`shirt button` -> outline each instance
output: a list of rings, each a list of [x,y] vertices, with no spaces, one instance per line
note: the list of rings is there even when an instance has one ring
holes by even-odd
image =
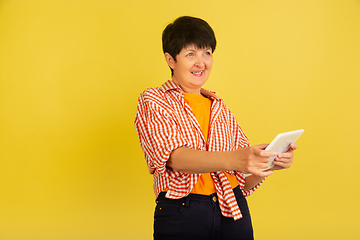
[[[216,196],[212,196],[214,197],[212,198],[214,202],[217,202],[217,200]]]

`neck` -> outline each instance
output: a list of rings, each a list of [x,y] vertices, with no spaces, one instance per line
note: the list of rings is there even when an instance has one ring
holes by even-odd
[[[172,81],[176,83],[183,91],[187,93],[194,94],[202,95],[201,92],[201,87],[193,87],[195,88],[185,86],[181,84],[179,84],[173,77]]]

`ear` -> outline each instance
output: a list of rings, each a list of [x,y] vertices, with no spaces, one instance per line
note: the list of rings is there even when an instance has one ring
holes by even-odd
[[[164,54],[167,63],[171,69],[175,69],[175,61],[174,59],[170,54],[166,52],[165,55]]]

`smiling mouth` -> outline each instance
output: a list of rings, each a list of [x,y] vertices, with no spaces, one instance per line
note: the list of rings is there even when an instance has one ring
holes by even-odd
[[[192,72],[192,74],[196,75],[200,75],[199,76],[203,74],[204,71],[200,71],[196,72]]]

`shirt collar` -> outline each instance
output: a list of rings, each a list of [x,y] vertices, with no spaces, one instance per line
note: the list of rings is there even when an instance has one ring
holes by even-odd
[[[169,91],[174,90],[178,91],[182,93],[183,91],[180,86],[179,86],[174,82],[170,80],[169,80],[163,84],[160,88],[163,92],[165,92]],[[202,87],[200,91],[205,97],[212,98],[213,98],[217,100],[220,100],[217,96],[215,92],[213,91],[208,90],[203,88]]]

